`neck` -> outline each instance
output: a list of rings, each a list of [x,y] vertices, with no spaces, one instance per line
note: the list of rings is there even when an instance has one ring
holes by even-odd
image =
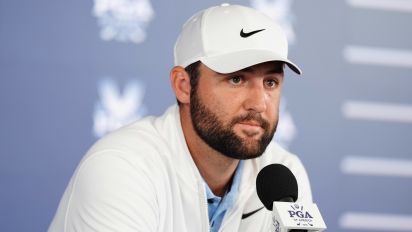
[[[228,157],[213,149],[201,139],[195,131],[192,124],[190,114],[188,109],[184,110],[184,106],[180,106],[180,116],[183,132],[191,155],[201,175],[212,191],[217,196],[223,196],[229,185],[239,162],[239,160]]]

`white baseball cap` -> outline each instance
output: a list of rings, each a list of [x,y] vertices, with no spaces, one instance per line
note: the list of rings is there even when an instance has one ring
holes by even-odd
[[[200,61],[211,69],[219,73],[230,73],[261,63],[269,61],[284,61],[296,74],[301,74],[300,68],[288,59],[288,43],[285,35],[280,26],[272,19],[257,10],[247,7],[236,5],[223,4],[209,8],[195,14],[184,24],[181,32],[175,44],[174,51],[175,65],[185,67],[195,62]]]

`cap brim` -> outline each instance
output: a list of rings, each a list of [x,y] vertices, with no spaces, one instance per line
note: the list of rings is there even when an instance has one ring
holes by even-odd
[[[245,50],[242,51],[224,54],[208,57],[199,58],[201,62],[216,72],[225,74],[237,71],[260,63],[271,61],[281,61],[286,63],[291,70],[300,75],[302,72],[299,67],[289,60],[269,51],[255,50]]]

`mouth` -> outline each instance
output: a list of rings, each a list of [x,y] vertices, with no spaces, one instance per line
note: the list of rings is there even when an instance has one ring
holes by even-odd
[[[259,135],[262,134],[262,130],[263,130],[261,123],[251,120],[247,120],[249,121],[242,121],[238,123],[240,131],[243,134],[247,136],[245,137],[254,137]]]
[[[253,127],[262,127],[261,123],[258,122],[253,120],[248,120],[250,121],[242,121],[238,123],[240,124]]]

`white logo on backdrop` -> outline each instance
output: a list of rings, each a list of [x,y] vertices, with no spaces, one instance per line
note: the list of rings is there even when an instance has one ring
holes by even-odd
[[[279,121],[276,133],[275,132],[274,140],[284,148],[288,148],[294,139],[296,135],[297,131],[292,117],[289,111],[287,110],[286,105],[286,101],[283,97],[280,104]]]
[[[95,136],[100,137],[111,131],[112,131],[143,117],[146,113],[146,109],[143,103],[143,99],[145,91],[144,87],[140,82],[134,81],[128,83],[125,87],[122,94],[117,84],[112,79],[105,79],[98,84],[98,91],[100,100],[95,104],[94,121],[94,132]]]
[[[100,37],[104,40],[114,40],[122,42],[129,42],[140,43],[144,41],[146,37],[146,29],[149,23],[154,18],[154,12],[149,0],[94,0],[93,15],[97,17],[100,28],[101,26]]]
[[[267,15],[273,19],[280,24],[282,28],[285,32],[288,39],[289,44],[293,44],[295,41],[295,35],[293,27],[293,23],[294,17],[293,13],[291,12],[291,8],[292,0],[251,0],[251,6],[256,9]]]

